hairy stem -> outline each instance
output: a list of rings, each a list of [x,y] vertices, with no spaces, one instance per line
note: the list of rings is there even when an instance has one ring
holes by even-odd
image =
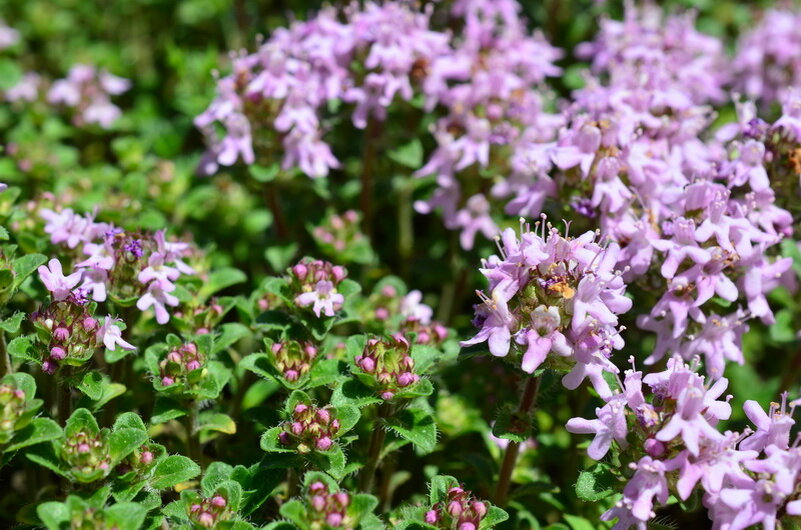
[[[187,403],[188,414],[184,416],[184,423],[186,431],[187,441],[187,452],[189,457],[197,463],[202,466],[201,460],[202,456],[199,434],[199,402],[194,400]]]
[[[512,479],[512,476],[520,449],[520,442],[510,441],[506,449],[500,471],[494,499],[495,504],[502,508],[506,506]],[[540,383],[540,377],[527,377],[520,403],[518,407],[518,414],[525,416],[529,422],[531,416],[538,392]]]
[[[386,436],[386,431],[381,424],[385,418],[390,416],[389,404],[380,404],[377,410],[377,415],[369,445],[367,462],[362,471],[361,478],[361,490],[369,494],[372,490],[377,469],[380,463],[381,454]]]
[[[57,416],[60,424],[63,426],[72,413],[72,403],[71,386],[68,380],[69,374],[69,367],[64,367],[64,373],[60,374],[57,385],[56,396],[57,394]]]
[[[13,373],[13,366],[11,360],[7,351],[5,335],[4,331],[0,330],[0,378],[8,374]]]

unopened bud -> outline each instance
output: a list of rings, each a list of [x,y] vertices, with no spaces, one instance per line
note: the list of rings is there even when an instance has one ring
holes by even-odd
[[[53,332],[53,336],[56,340],[60,342],[64,342],[68,340],[70,336],[70,333],[68,329],[63,327],[58,327]]]
[[[211,504],[219,508],[226,507],[227,503],[226,499],[220,495],[215,495],[211,500]]]
[[[50,357],[56,360],[61,360],[65,358],[66,356],[66,351],[62,348],[57,346],[50,349]]]
[[[343,517],[340,513],[330,513],[326,518],[326,522],[329,526],[338,527],[342,525]]]
[[[154,457],[153,453],[149,451],[145,451],[141,454],[140,458],[140,462],[143,464],[147,465],[151,463],[153,461]]]
[[[319,439],[318,439],[316,443],[317,450],[318,449],[322,451],[326,451],[331,448],[332,444],[333,446],[333,441],[328,437],[323,437]]]
[[[473,510],[481,519],[485,516],[487,512],[487,507],[485,503],[480,501],[476,501],[472,503]]]
[[[88,317],[82,320],[82,327],[87,331],[92,331],[96,329],[98,325],[98,324],[97,320],[92,317]]]

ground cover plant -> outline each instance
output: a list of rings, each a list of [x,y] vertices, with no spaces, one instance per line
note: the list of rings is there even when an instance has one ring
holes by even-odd
[[[463,0],[331,3],[228,0],[136,1],[0,0],[0,523],[5,528],[92,529],[383,529],[797,528],[801,523],[801,439],[793,411],[801,402],[801,42],[801,8],[790,3]]]

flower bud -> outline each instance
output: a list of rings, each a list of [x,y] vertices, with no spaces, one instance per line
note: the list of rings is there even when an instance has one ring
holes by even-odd
[[[350,503],[350,496],[346,493],[341,491],[334,494],[333,496],[336,502],[343,508],[347,507]]]
[[[291,425],[291,429],[292,433],[296,435],[300,435],[303,431],[303,424],[299,422],[293,422]]]
[[[189,371],[193,371],[199,369],[201,366],[200,362],[196,360],[193,360],[187,363],[187,370]]]
[[[68,340],[70,336],[70,333],[68,329],[63,327],[58,327],[53,332],[53,336],[56,340],[60,342],[64,342]]]
[[[358,363],[361,368],[366,372],[370,373],[374,371],[376,365],[375,360],[370,357],[363,357],[359,363]]]
[[[50,357],[53,359],[57,360],[61,360],[65,358],[66,356],[66,351],[62,348],[57,346],[50,349]]]
[[[51,375],[55,372],[57,368],[56,364],[50,361],[45,361],[42,365],[42,369],[44,373]]]
[[[436,510],[429,510],[425,515],[425,522],[429,524],[436,524],[439,518],[438,514]]]
[[[484,502],[478,501],[472,502],[473,511],[477,514],[479,518],[483,518],[486,514],[488,510],[487,506]]]
[[[381,393],[381,398],[386,401],[390,400],[394,397],[394,393],[390,391],[385,391]]]
[[[318,420],[324,423],[329,423],[331,419],[330,412],[326,409],[319,409],[316,414]]]
[[[326,436],[317,440],[316,445],[317,449],[321,450],[322,451],[326,451],[331,448],[333,444],[332,440],[328,437]]]
[[[168,355],[167,357],[168,361],[175,363],[180,363],[182,360],[181,354],[176,351],[171,351]]]
[[[278,438],[279,438],[279,442],[283,445],[288,445],[291,443],[291,439],[289,433],[285,431],[281,431],[283,432],[280,432]]]
[[[211,504],[219,508],[224,508],[227,504],[227,502],[225,498],[220,495],[215,495],[211,500]]]
[[[405,387],[415,382],[415,375],[408,372],[404,372],[398,376],[397,380],[399,387]]]
[[[453,501],[448,504],[447,510],[450,515],[454,517],[459,517],[463,510],[462,504],[457,501]]]
[[[149,451],[145,451],[141,454],[140,458],[140,462],[143,464],[148,465],[153,461],[154,457],[153,453]]]
[[[297,263],[292,269],[293,274],[301,281],[305,280],[308,273],[308,268],[303,263]]]
[[[301,414],[310,408],[305,404],[301,403],[299,403],[295,406],[294,410],[294,414]]]
[[[175,381],[174,380],[173,378],[168,376],[164,376],[161,381],[162,385],[165,386],[169,386],[173,385]]]
[[[324,511],[326,504],[326,500],[324,496],[318,495],[314,495],[311,500],[311,505],[313,509],[319,512]]]
[[[337,527],[341,526],[343,520],[343,516],[338,513],[330,513],[326,518],[326,523],[330,526]]]
[[[648,438],[644,443],[644,447],[647,453],[651,456],[656,458],[661,456],[666,452],[666,447],[664,443],[660,441],[653,438]]]
[[[476,525],[470,522],[463,522],[458,526],[458,530],[476,530]]]
[[[91,331],[95,330],[98,326],[98,324],[97,320],[92,317],[87,317],[83,319],[82,323],[82,327],[87,331]]]
[[[198,519],[201,526],[208,528],[214,527],[214,517],[211,513],[207,512],[202,512]]]
[[[292,369],[288,369],[284,374],[284,378],[288,381],[293,382],[299,379],[300,375],[299,371]]]

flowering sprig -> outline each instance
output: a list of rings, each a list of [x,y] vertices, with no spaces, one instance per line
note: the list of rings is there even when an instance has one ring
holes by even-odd
[[[4,376],[0,381],[0,451],[10,453],[35,444],[44,443],[62,436],[61,428],[51,419],[37,416],[44,402],[36,397],[36,383],[33,377],[24,373],[16,373]],[[2,462],[6,462],[5,457]]]
[[[166,342],[152,346],[145,351],[145,363],[152,376],[154,388],[158,391],[167,395],[189,400],[206,399],[216,399],[231,377],[231,372],[220,362],[213,359],[214,337],[210,334],[199,335],[190,341],[185,341],[175,335],[169,334]]]
[[[328,317],[333,317],[342,307],[344,303],[344,296],[337,291],[337,286],[348,276],[345,268],[325,261],[306,258],[295,265],[289,270],[289,279],[290,289],[295,293],[294,302],[297,306],[302,308],[310,306],[315,315],[319,318],[323,314]]]
[[[281,506],[280,512],[283,517],[302,528],[368,528],[384,526],[382,522],[372,513],[378,503],[375,497],[361,493],[351,493],[341,489],[337,483],[329,476],[323,473],[315,472],[308,472],[304,477],[303,496],[299,499],[291,499]]]
[[[493,528],[509,518],[506,512],[486,501],[478,499],[472,492],[465,490],[455,477],[444,475],[439,475],[431,478],[429,501],[427,505],[416,507],[409,507],[402,511],[404,515],[403,519],[397,521],[397,527],[402,529],[416,527],[443,529],[477,530],[481,528]]]
[[[361,230],[360,226],[362,215],[354,210],[348,210],[340,215],[332,212],[327,215],[321,224],[310,228],[311,233],[318,247],[322,253],[339,263],[346,263],[368,264],[375,259],[369,240]]]
[[[566,388],[575,388],[588,377],[598,393],[605,396],[611,394],[608,385],[602,376],[604,372],[617,373],[617,369],[609,360],[612,351],[624,346],[616,316],[629,310],[633,302],[625,296],[625,285],[620,272],[615,269],[620,250],[614,242],[603,246],[596,243],[597,233],[588,232],[576,238],[564,237],[547,222],[537,222],[533,231],[522,220],[519,236],[511,229],[506,229],[499,241],[500,256],[494,256],[484,262],[481,272],[489,281],[489,295],[478,291],[483,303],[476,306],[475,324],[481,329],[475,337],[461,343],[467,346],[487,341],[491,354],[504,358],[514,351],[513,362],[520,362],[523,372],[533,373],[545,362],[547,366],[570,372],[562,380]]]
[[[58,296],[75,286],[77,277],[81,286],[94,301],[102,302],[108,299],[122,306],[136,305],[142,312],[153,308],[157,322],[162,325],[169,321],[168,307],[175,307],[180,303],[175,294],[176,282],[181,275],[192,275],[196,271],[183,261],[193,253],[188,243],[168,241],[164,230],[153,233],[130,233],[108,223],[95,222],[94,216],[77,214],[68,208],[58,211],[43,209],[39,213],[46,220],[45,229],[54,244],[61,244],[71,249],[79,249],[80,258],[75,265],[75,271],[68,276],[63,276],[60,265],[50,264],[57,267],[47,277],[48,287]]]
[[[415,372],[415,362],[410,353],[410,343],[402,334],[395,334],[385,338],[367,338],[363,352],[355,356],[352,369],[355,375],[384,401],[402,400],[421,395],[416,387],[421,380],[420,375]]]
[[[285,422],[268,430],[261,437],[261,447],[264,451],[271,452],[295,453],[302,456],[315,467],[336,477],[344,476],[345,459],[342,447],[351,440],[343,437],[347,432],[354,428],[361,416],[357,407],[345,404],[334,406],[319,406],[304,392],[294,390],[287,400],[284,409]]]
[[[43,524],[48,530],[59,530],[66,527],[83,529],[128,528],[139,528],[144,524],[149,511],[148,507],[141,503],[126,501],[110,503],[110,491],[106,489],[98,491],[95,495],[83,497],[76,495],[69,495],[64,502],[51,501],[43,503],[37,506],[36,513]]]
[[[50,103],[64,106],[74,110],[73,123],[77,126],[82,126],[86,124],[97,124],[106,130],[122,115],[120,109],[110,102],[110,96],[121,94],[128,91],[131,85],[130,81],[113,75],[104,70],[97,70],[93,65],[75,64],[70,70],[66,78],[56,80],[48,91],[47,98]]]

